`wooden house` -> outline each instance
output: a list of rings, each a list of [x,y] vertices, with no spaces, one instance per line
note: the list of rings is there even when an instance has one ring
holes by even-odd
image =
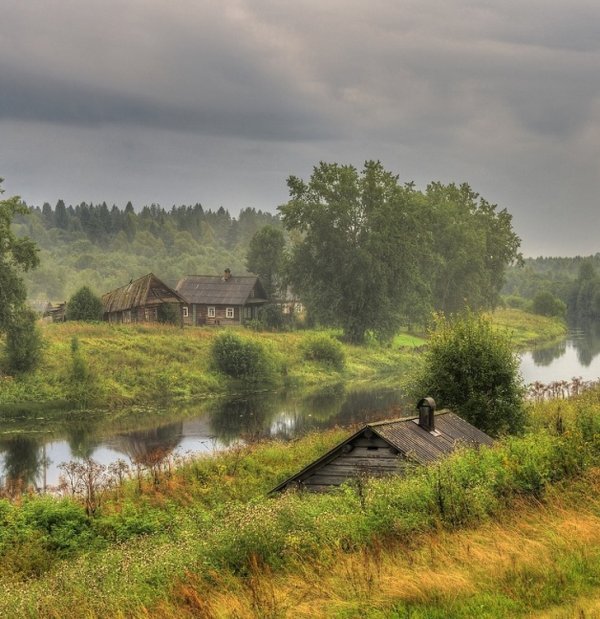
[[[258,311],[260,307],[267,303],[267,295],[258,277],[253,275],[243,276],[233,276],[227,268],[223,276],[186,276],[179,281],[176,287],[176,291],[187,300],[187,305],[183,310],[183,316],[184,324],[193,325],[240,325],[247,321],[258,318]]]
[[[169,304],[175,305],[181,321],[182,317],[182,309],[187,301],[181,295],[164,283],[153,274],[149,274],[133,281],[126,285],[103,295],[102,300],[104,312],[102,317],[109,322],[118,323],[158,322],[159,318],[159,309],[162,305]]]
[[[407,466],[429,464],[449,454],[460,446],[478,447],[482,445],[492,445],[493,439],[447,409],[435,413],[435,403],[432,398],[425,398],[419,402],[419,416],[407,418],[370,423],[320,458],[274,488],[271,493],[294,487],[315,491],[326,491],[360,475],[379,476],[402,473]]]
[[[42,316],[45,322],[64,322],[66,313],[66,302],[59,303],[55,305],[49,302],[48,302],[43,312]]]

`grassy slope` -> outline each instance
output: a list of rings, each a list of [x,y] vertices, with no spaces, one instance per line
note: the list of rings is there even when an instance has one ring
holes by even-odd
[[[141,496],[132,483],[104,505],[91,523],[82,523],[67,537],[65,526],[44,527],[66,511],[34,496],[13,510],[1,504],[0,616],[70,617],[284,617],[523,617],[544,612],[570,617],[576,608],[592,608],[594,596],[600,594],[600,398],[599,389],[565,403],[537,404],[531,418],[532,436],[504,441],[493,449],[459,453],[433,467],[417,469],[411,477],[377,481],[329,495],[286,495],[274,500],[263,497],[266,490],[338,441],[343,433],[339,430],[313,435],[288,444],[268,443],[197,460],[163,477],[157,486],[148,481]],[[560,412],[566,433],[550,433]],[[55,552],[59,541],[64,554]]]
[[[31,375],[16,379],[0,375],[0,405],[27,402],[61,402],[69,398],[68,374],[71,361],[70,345],[72,336],[78,336],[82,353],[95,377],[101,406],[116,407],[129,404],[148,404],[175,399],[183,400],[224,392],[228,387],[226,379],[211,369],[210,344],[219,330],[212,328],[178,328],[155,325],[114,326],[106,324],[66,323],[42,326],[46,349],[41,367]],[[407,369],[416,359],[412,350],[426,344],[426,339],[404,332],[400,333],[389,347],[372,344],[360,347],[345,345],[346,367],[342,373],[322,364],[303,361],[299,345],[308,332],[276,333],[253,333],[244,329],[238,329],[243,335],[260,341],[271,353],[276,369],[275,384],[311,386],[346,380],[355,381],[392,380],[397,383],[399,374]],[[560,322],[514,310],[504,310],[494,313],[493,320],[502,327],[509,329],[517,345],[524,346],[540,340],[549,340],[564,334],[564,325]]]

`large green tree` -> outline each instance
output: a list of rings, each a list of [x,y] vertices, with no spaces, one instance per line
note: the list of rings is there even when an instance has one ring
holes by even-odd
[[[280,229],[267,225],[256,232],[251,239],[246,259],[246,266],[249,271],[259,276],[269,298],[278,291],[282,283],[282,273],[284,257],[285,238],[283,233]]]
[[[289,274],[290,282],[316,319],[324,323],[342,327],[345,335],[351,342],[361,342],[368,330],[385,339],[396,331],[404,317],[422,308],[421,302],[426,296],[420,273],[423,260],[420,237],[418,196],[412,185],[399,185],[397,176],[385,170],[380,162],[368,161],[360,172],[354,166],[322,163],[315,167],[308,183],[292,175],[288,180],[290,201],[279,208],[286,229],[300,234],[291,252]]]
[[[0,331],[6,331],[18,316],[26,301],[26,289],[22,277],[23,273],[39,265],[38,251],[35,244],[28,238],[17,238],[10,226],[16,215],[28,213],[28,209],[17,196],[0,201]],[[4,191],[0,189],[0,195]]]
[[[445,185],[436,182],[429,185],[425,193],[427,214],[427,227],[431,234],[433,262],[430,279],[433,307],[448,314],[461,311],[467,304],[471,309],[492,308],[496,306],[503,285],[506,268],[511,264],[522,260],[519,251],[520,240],[512,228],[512,216],[504,209],[499,210],[497,206],[488,202],[471,189],[467,183]]]

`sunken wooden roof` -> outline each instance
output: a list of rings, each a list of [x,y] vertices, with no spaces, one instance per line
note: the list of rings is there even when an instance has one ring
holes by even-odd
[[[187,276],[180,279],[176,287],[177,292],[186,298],[189,303],[216,305],[245,305],[253,303],[263,303],[267,301],[266,294],[258,277],[253,275],[245,276],[232,276],[228,279],[218,276],[197,275],[195,276]]]
[[[135,280],[124,286],[103,295],[102,298],[104,313],[109,313],[130,310],[134,308],[157,305],[164,303],[186,303],[186,300],[174,290],[168,286],[153,274],[150,273],[145,276]]]
[[[314,474],[320,469],[342,455],[345,447],[357,439],[369,433],[382,439],[403,458],[424,465],[433,462],[449,454],[461,445],[473,447],[493,444],[493,439],[457,415],[446,409],[435,413],[435,429],[430,431],[419,425],[419,417],[413,417],[369,423],[357,432],[293,476],[287,479],[274,488],[271,492],[283,490],[291,483],[301,482]]]

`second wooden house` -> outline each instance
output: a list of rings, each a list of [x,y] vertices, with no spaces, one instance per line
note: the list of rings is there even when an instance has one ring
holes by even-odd
[[[181,279],[176,286],[176,291],[187,300],[187,306],[183,309],[184,324],[193,325],[239,325],[250,320],[258,319],[258,311],[267,301],[267,295],[258,277],[253,275],[243,276],[233,276],[227,268],[222,276],[209,276],[205,275],[187,276]]]

